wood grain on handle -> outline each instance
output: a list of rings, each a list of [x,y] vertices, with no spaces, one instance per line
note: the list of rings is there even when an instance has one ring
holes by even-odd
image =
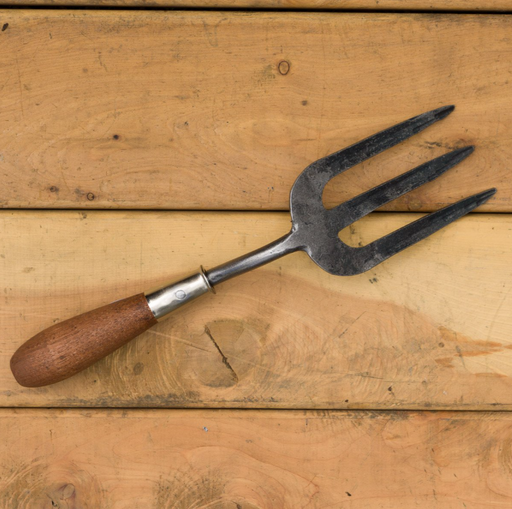
[[[18,383],[27,387],[37,387],[52,384],[70,377],[108,355],[157,323],[157,321],[147,303],[146,297],[141,293],[112,303],[54,325],[31,338],[16,351],[11,360],[11,369]]]

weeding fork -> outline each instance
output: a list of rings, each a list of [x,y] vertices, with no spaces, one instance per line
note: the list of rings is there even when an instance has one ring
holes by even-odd
[[[425,238],[484,203],[497,192],[494,188],[471,196],[421,218],[363,247],[352,247],[339,240],[338,233],[344,228],[383,205],[436,178],[471,154],[474,147],[469,146],[452,151],[423,164],[329,210],[322,205],[322,193],[327,182],[338,174],[395,145],[449,115],[455,106],[445,106],[420,115],[387,129],[349,147],[314,162],[299,175],[291,189],[290,206],[292,225],[290,232],[266,246],[207,271],[202,269],[199,273],[147,294],[142,293],[107,305],[54,325],[31,338],[16,351],[11,360],[11,369],[17,381],[23,386],[34,387],[51,384],[70,377],[111,353],[158,322],[162,317],[195,298],[213,289],[220,283],[296,251],[304,251],[321,268],[333,275],[346,276],[365,272],[400,251]]]

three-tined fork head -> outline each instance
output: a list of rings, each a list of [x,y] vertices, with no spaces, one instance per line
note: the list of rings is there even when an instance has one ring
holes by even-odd
[[[340,173],[397,144],[447,116],[454,110],[454,106],[445,106],[420,115],[378,133],[364,140],[312,163],[296,179],[290,194],[290,206],[293,226],[290,241],[308,254],[314,262],[329,273],[337,275],[352,275],[364,272],[393,255],[428,236],[469,212],[489,199],[497,190],[493,188],[469,197],[419,219],[363,247],[351,247],[340,240],[338,235],[341,230],[383,205],[436,178],[471,154],[474,148],[469,146],[455,150],[423,164],[403,174],[345,202],[332,209],[326,209],[322,202],[322,193],[327,182]]]
[[[378,208],[408,192],[436,178],[472,153],[473,147],[469,146],[447,153],[328,210],[323,206],[322,195],[326,183],[340,173],[397,144],[447,116],[454,110],[454,106],[445,106],[420,115],[378,133],[345,149],[313,162],[298,176],[291,190],[290,199],[292,226],[290,233],[259,249],[209,270],[206,275],[212,286],[301,249],[321,268],[334,275],[355,275],[366,271],[393,255],[430,235],[469,212],[489,199],[497,191],[493,188],[469,197],[423,217],[365,246],[351,247],[341,241],[338,235],[341,230]]]

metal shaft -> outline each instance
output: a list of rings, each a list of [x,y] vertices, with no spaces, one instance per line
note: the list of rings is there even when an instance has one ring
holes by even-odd
[[[300,245],[294,241],[294,232],[290,231],[289,233],[263,247],[211,269],[206,272],[206,276],[211,285],[214,286],[229,279],[242,274],[273,261],[281,257],[296,251],[300,249]]]
[[[207,272],[201,268],[201,272],[163,287],[145,295],[149,307],[156,318],[160,319],[192,300],[210,291],[215,293],[213,287],[222,282],[268,263],[285,255],[300,249],[299,244],[293,241],[293,231],[263,247],[214,268]]]

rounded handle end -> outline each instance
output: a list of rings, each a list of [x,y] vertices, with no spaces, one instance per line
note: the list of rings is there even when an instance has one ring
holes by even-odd
[[[26,387],[39,387],[55,383],[70,377],[111,353],[157,323],[143,293],[118,301],[56,324],[32,337],[17,350],[11,359],[10,365],[12,373],[19,384]]]

